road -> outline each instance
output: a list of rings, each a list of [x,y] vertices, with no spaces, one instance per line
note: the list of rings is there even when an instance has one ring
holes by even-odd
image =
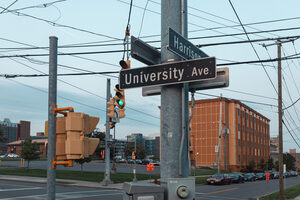
[[[268,182],[264,181],[248,182],[242,184],[220,185],[222,186],[208,185],[196,185],[196,200],[244,200],[255,199],[260,196],[278,191],[278,180],[272,180]],[[46,199],[46,184],[29,183],[13,181],[8,181],[0,180],[0,200],[19,200]],[[56,187],[56,200],[69,199],[76,199],[80,200],[87,199],[85,200],[94,199],[117,200],[122,200],[123,191],[118,190],[96,189],[90,188],[76,187],[68,185],[64,186],[58,185]],[[285,179],[285,186],[289,187],[293,185],[300,184],[300,176]]]
[[[89,163],[85,163],[83,169],[84,171],[97,172],[105,172],[105,162],[101,161],[94,160]],[[157,166],[154,167],[154,171],[147,171],[146,169],[146,165],[137,165],[136,172],[138,174],[160,174],[160,168],[161,167]],[[118,163],[116,164],[117,172],[124,173],[132,173],[134,164],[130,164]],[[47,169],[47,161],[31,161],[30,164],[30,168],[35,169]],[[74,167],[69,167],[57,166],[58,171],[59,170],[71,170],[80,171],[80,165],[76,163],[74,163]],[[20,167],[20,161],[2,161],[2,165],[5,166]],[[27,166],[27,164],[25,161],[25,166]]]
[[[252,198],[255,199],[258,197],[271,193],[279,191],[279,179],[274,179],[276,180],[264,181],[246,182],[241,184],[219,185],[221,186],[209,185],[196,185],[196,199],[203,200],[221,200],[219,199],[226,200],[248,200]],[[296,177],[292,177],[284,179],[284,183],[285,187],[290,187],[297,184],[300,184],[300,176]]]
[[[46,184],[29,183],[12,181],[8,181],[0,180],[0,200],[29,200],[38,199],[40,200],[47,199],[46,188]],[[73,187],[69,187],[57,185],[56,188],[56,200],[68,199],[87,200],[97,199],[114,200],[121,200],[122,198],[123,192],[118,190],[111,190],[88,188]]]

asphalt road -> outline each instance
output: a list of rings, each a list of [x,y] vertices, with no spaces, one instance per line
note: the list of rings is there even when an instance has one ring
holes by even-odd
[[[239,184],[221,185],[196,185],[196,199],[203,200],[244,200],[255,199],[258,197],[275,192],[279,191],[279,180],[276,179],[268,181],[263,181],[247,182]],[[300,184],[300,176],[296,177],[291,177],[284,180],[284,187],[290,187],[297,184]]]
[[[83,171],[98,172],[105,172],[105,163],[101,161],[92,161],[89,163],[85,163],[83,166]],[[160,174],[160,168],[159,166],[155,166],[153,171],[147,171],[146,169],[146,165],[137,165],[136,169],[136,173],[139,174]],[[117,172],[122,173],[132,173],[134,164],[130,164],[118,163],[116,164]],[[47,165],[48,165],[47,161],[31,161],[30,164],[30,168],[35,169],[47,169]],[[80,171],[81,169],[79,164],[75,163],[73,167],[56,166],[58,170],[71,170]],[[2,161],[2,165],[14,167],[20,167],[20,161]],[[27,166],[27,162],[25,162],[25,166]]]
[[[244,200],[255,199],[258,197],[271,193],[275,192],[279,190],[279,180],[270,180],[269,182],[265,181],[248,182],[241,184],[222,185],[218,186],[212,185],[196,185],[196,200]],[[9,181],[0,180],[0,200],[4,199],[7,200],[16,200],[20,199],[24,200],[41,199],[46,199],[46,184],[26,183],[25,182]],[[65,186],[57,185],[56,188],[56,200],[69,199],[76,199],[80,200],[87,199],[85,200],[93,199],[118,200],[122,200],[123,192],[118,190],[111,190],[87,188],[68,186],[70,185]],[[298,177],[292,177],[284,180],[285,184],[285,187],[290,187],[297,184],[300,184],[300,176]]]
[[[0,180],[0,200],[40,200],[47,199],[46,184],[29,183],[12,181],[8,181]],[[56,200],[70,199],[85,200],[103,199],[104,200],[121,200],[122,198],[123,192],[118,190],[107,190],[88,188],[72,187],[62,186],[56,185]]]

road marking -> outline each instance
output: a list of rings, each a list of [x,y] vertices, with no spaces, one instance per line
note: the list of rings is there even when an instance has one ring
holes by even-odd
[[[122,194],[120,191],[116,190],[94,190],[90,191],[84,191],[72,192],[68,192],[56,193],[56,199],[62,200],[65,199],[70,199],[87,197],[108,196],[123,195],[123,191]],[[47,198],[47,194],[41,194],[43,195],[38,195],[22,196],[20,197],[4,198],[0,200],[8,200],[25,199],[31,199],[29,200],[36,199],[45,199]],[[104,191],[104,192],[108,192],[115,191],[116,193],[103,194],[99,193]],[[91,193],[93,192],[97,192],[100,194],[85,194],[87,193]],[[70,194],[74,194],[72,195],[70,197]]]
[[[235,190],[240,189],[238,188],[228,188],[230,189],[226,189],[212,192],[206,193],[204,194],[214,194],[223,192]]]
[[[30,188],[21,188],[7,189],[0,189],[0,192],[13,191],[28,190],[43,189],[42,187],[32,187]]]

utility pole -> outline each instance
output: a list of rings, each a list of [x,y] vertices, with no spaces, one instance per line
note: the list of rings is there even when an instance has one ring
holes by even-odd
[[[222,137],[222,93],[220,96],[220,107],[219,122],[219,135],[218,146],[219,144],[218,149],[218,155],[217,153],[218,160],[217,158],[218,162],[218,174],[222,173],[221,172],[220,168],[221,160],[221,145],[222,139],[221,141]],[[224,147],[225,145],[225,137],[224,139]]]
[[[183,131],[182,130],[183,116],[178,113],[182,113],[182,108],[183,104],[182,99],[182,86],[174,85],[168,85],[162,86],[161,93],[161,168],[160,172],[161,178],[161,185],[167,189],[167,178],[179,178],[179,164],[180,162],[179,155],[182,138]],[[182,3],[187,0],[175,0],[171,1],[167,0],[162,0],[161,3],[161,62],[166,63],[172,61],[177,61],[181,60],[180,57],[171,52],[167,50],[168,42],[168,31],[169,27],[178,32],[182,34],[182,7]],[[183,152],[182,155],[183,155],[188,153]]]
[[[282,126],[282,86],[281,67],[281,42],[279,41],[277,42],[278,58],[278,115],[279,133],[279,186],[280,200],[284,200],[284,192],[283,173],[283,145]]]
[[[108,110],[109,106],[110,105],[106,104],[106,127],[105,144],[105,171],[104,178],[103,182],[102,182],[104,186],[106,186],[111,183],[110,176],[110,149],[108,145],[109,140],[110,136],[110,127],[109,125],[110,119],[108,115]],[[110,100],[111,95],[110,91],[110,87],[111,83],[110,84],[110,79],[107,79],[107,104]]]
[[[189,147],[187,146],[188,142],[188,136],[185,131],[189,127],[185,127],[188,121],[188,107],[184,110],[184,106],[188,105],[187,101],[188,97],[186,90],[182,89],[182,85],[166,85],[161,87],[161,168],[160,172],[161,180],[161,184],[166,190],[165,199],[168,199],[167,182],[168,178],[172,178],[187,177],[189,174],[189,167],[187,167],[184,157],[188,156]],[[187,10],[187,0],[161,0],[161,63],[164,63],[176,61],[181,61],[180,57],[170,52],[167,48],[169,41],[169,27],[170,27],[177,32],[187,36],[186,20]],[[181,115],[185,112],[185,116]]]
[[[113,156],[113,164],[111,169],[112,173],[116,173],[116,163],[115,159],[116,153],[116,144],[115,146],[116,141],[115,136],[116,126],[114,127],[114,131],[113,146],[113,153],[114,151]]]
[[[136,150],[136,142],[137,138],[135,135],[135,143],[134,150],[135,154],[134,165],[133,173],[134,175],[133,182],[137,182],[136,173],[136,159],[137,155]]]
[[[49,52],[49,86],[48,90],[49,94],[48,99],[48,149],[47,156],[48,160],[47,177],[47,199],[49,200],[53,200],[55,199],[56,181],[56,171],[53,167],[53,159],[55,158],[56,154],[56,117],[54,114],[54,105],[56,105],[57,101],[57,42],[58,38],[53,36],[49,38],[50,45]]]

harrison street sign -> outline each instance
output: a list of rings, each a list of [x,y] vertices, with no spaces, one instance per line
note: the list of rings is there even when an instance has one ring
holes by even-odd
[[[178,33],[171,28],[169,26],[169,43],[168,50],[169,50],[183,58],[189,60],[189,59],[193,59],[207,57],[209,56],[195,46],[193,44],[183,37]]]
[[[130,69],[126,70],[121,70],[119,76],[119,83],[120,89],[134,88],[161,85],[177,84],[179,83],[206,80],[212,79],[216,78],[216,57],[206,57],[208,58],[203,58],[191,60],[177,62],[167,63],[139,68]]]

